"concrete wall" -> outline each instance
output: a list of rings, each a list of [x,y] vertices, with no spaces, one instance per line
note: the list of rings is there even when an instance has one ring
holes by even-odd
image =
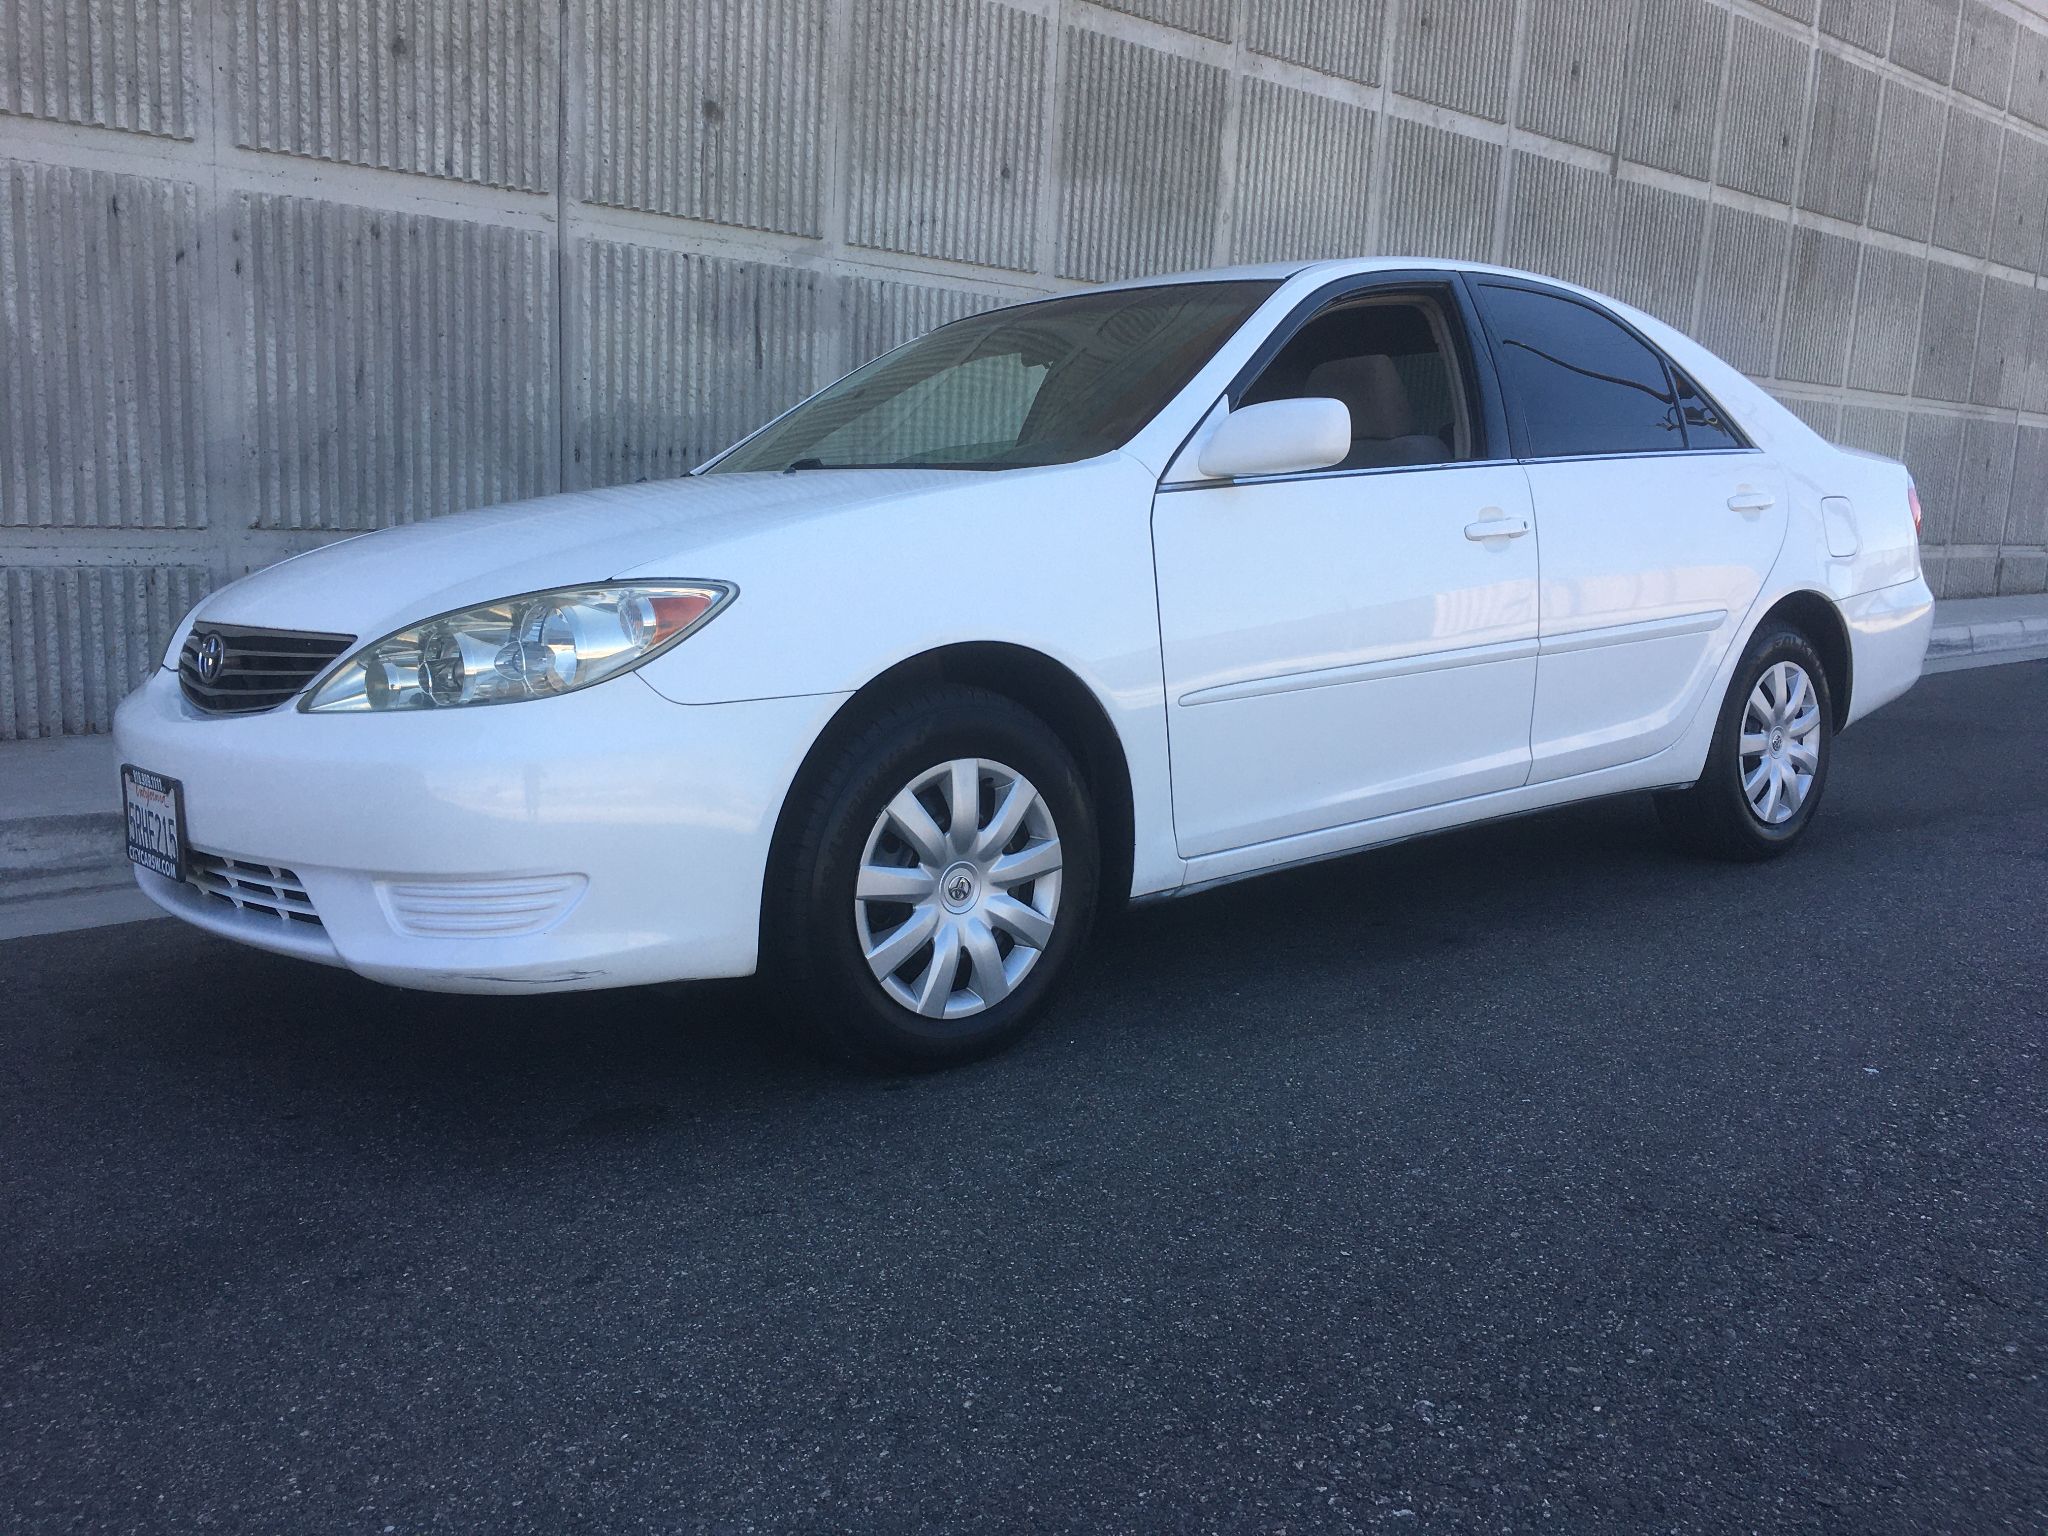
[[[2041,289],[2048,201],[2048,21],[2006,0],[602,0],[0,0],[0,738],[100,730],[186,606],[214,584],[340,534],[548,490],[677,473],[795,397],[919,329],[997,301],[1126,274],[1273,257],[1396,251],[1504,260],[1605,287],[1691,330],[1763,379],[1825,434],[1906,458],[1920,479],[1936,587],[1949,595],[2048,588],[2048,301]]]

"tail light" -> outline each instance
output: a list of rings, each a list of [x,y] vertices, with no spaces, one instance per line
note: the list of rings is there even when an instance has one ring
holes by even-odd
[[[1908,493],[1908,501],[1911,512],[1916,538],[1920,535],[1922,524],[1922,510],[1917,491],[1917,487],[1909,478]]]

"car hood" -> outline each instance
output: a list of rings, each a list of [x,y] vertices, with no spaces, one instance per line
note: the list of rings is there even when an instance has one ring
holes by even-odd
[[[852,470],[705,476],[564,494],[466,512],[362,535],[288,559],[226,586],[201,606],[201,621],[351,634],[371,640],[443,612],[520,593],[629,577],[727,580],[744,584],[763,562],[790,548],[790,532],[820,521],[860,515],[883,504],[972,494],[980,486],[1042,471]]]

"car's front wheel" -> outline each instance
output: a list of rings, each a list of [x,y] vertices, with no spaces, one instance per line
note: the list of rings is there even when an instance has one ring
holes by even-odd
[[[1689,789],[1658,795],[1656,803],[1662,821],[1683,846],[1719,857],[1750,861],[1772,857],[1790,847],[1811,823],[1824,789],[1832,751],[1832,703],[1825,668],[1814,646],[1798,628],[1775,622],[1766,624],[1752,640],[1727,694],[1701,779]]]
[[[1043,721],[1006,698],[976,689],[947,687],[883,710],[854,731],[803,789],[771,913],[771,965],[787,999],[841,1050],[886,1064],[930,1067],[968,1061],[1008,1046],[1030,1027],[1081,943],[1094,912],[1099,865],[1095,821],[1086,784],[1072,756]]]

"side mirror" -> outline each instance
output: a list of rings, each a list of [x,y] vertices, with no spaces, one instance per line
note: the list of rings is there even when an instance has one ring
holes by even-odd
[[[1197,467],[1205,477],[1224,479],[1300,472],[1325,468],[1342,462],[1352,450],[1350,411],[1342,402],[1327,397],[1279,400],[1243,407],[1227,414],[1201,449]]]

